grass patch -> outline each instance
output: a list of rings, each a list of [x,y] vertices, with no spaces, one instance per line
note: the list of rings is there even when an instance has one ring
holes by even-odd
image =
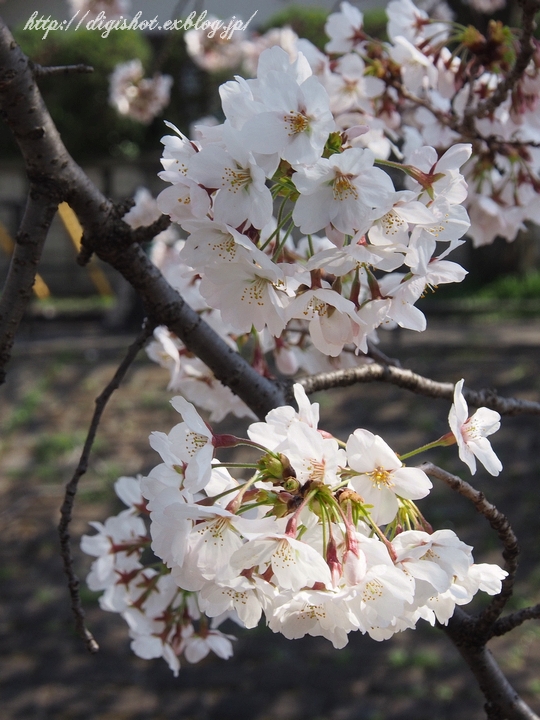
[[[509,275],[500,277],[476,291],[474,296],[483,299],[518,299],[523,300],[540,299],[540,272],[535,270],[529,272],[523,276]]]
[[[47,379],[43,379],[23,396],[17,406],[15,407],[6,421],[2,429],[3,434],[9,434],[26,425],[33,419],[37,411],[43,400],[44,393],[49,384]]]

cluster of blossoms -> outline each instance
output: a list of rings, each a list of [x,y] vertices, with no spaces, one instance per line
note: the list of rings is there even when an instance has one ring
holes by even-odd
[[[173,77],[156,72],[152,78],[144,78],[144,70],[140,60],[135,59],[116,66],[114,71],[110,77],[109,94],[109,102],[120,114],[144,124],[149,124],[170,103],[170,92],[173,82]]]
[[[249,439],[214,434],[190,403],[178,396],[171,401],[183,420],[168,433],[153,432],[149,441],[163,461],[145,477],[119,479],[115,492],[129,508],[104,523],[92,523],[98,534],[83,537],[82,550],[96,557],[87,581],[90,589],[105,591],[100,599],[102,609],[120,613],[128,623],[134,653],[144,658],[164,657],[176,675],[182,654],[189,663],[198,661],[212,651],[224,659],[232,655],[232,638],[217,628],[228,617],[247,629],[257,626],[264,612],[269,628],[291,639],[309,635],[324,636],[338,649],[347,644],[349,632],[358,630],[380,641],[415,625],[419,619],[446,624],[457,606],[468,603],[479,590],[496,595],[507,572],[495,565],[474,563],[470,548],[449,529],[433,531],[413,501],[427,496],[432,484],[422,469],[404,466],[403,460],[421,449],[398,457],[382,438],[365,429],[356,429],[344,443],[318,427],[318,404],[311,404],[300,385],[293,386],[298,410],[286,405],[270,412],[264,422],[254,422],[248,429]],[[463,419],[462,381],[456,388],[456,404],[449,415],[454,434],[431,444],[447,445],[457,441],[461,451],[498,463],[485,436],[497,429],[496,414],[482,407],[471,419]],[[260,455],[256,463],[221,463],[215,456],[220,449],[245,445]],[[250,479],[232,478],[227,467],[251,468]],[[144,565],[149,546],[160,561]]]
[[[294,61],[301,52],[307,59],[314,74],[328,93],[329,107],[339,129],[346,130],[360,123],[369,130],[355,141],[356,146],[369,148],[380,158],[398,157],[415,166],[417,151],[427,144],[436,148],[439,157],[456,143],[471,142],[475,151],[463,171],[469,185],[468,197],[462,201],[470,211],[471,228],[468,233],[476,246],[491,243],[497,235],[513,241],[526,220],[540,223],[537,199],[540,183],[540,167],[538,110],[540,54],[537,49],[523,75],[506,93],[504,99],[488,111],[477,112],[495,94],[511,68],[516,56],[515,34],[499,22],[491,21],[486,37],[475,28],[440,19],[433,20],[410,0],[391,0],[387,8],[387,43],[370,37],[364,32],[362,12],[347,2],[342,2],[340,12],[331,14],[326,25],[329,42],[324,53],[289,29],[276,30],[252,41],[236,40],[236,53],[221,54],[224,65],[234,55],[237,66],[241,55],[245,71],[254,73],[254,63],[268,42],[280,45]],[[503,6],[505,2],[470,2],[481,12],[491,12]]]
[[[272,351],[279,371],[291,375],[302,369],[308,372],[358,364],[357,354],[368,352],[368,341],[376,342],[376,328],[399,326],[421,332],[427,321],[415,304],[427,287],[463,280],[466,271],[446,258],[470,225],[463,205],[468,189],[459,168],[471,155],[470,145],[456,144],[439,158],[433,147],[418,148],[408,165],[377,159],[371,148],[357,146],[369,129],[364,124],[340,129],[330,95],[302,53],[293,61],[277,46],[261,53],[257,79],[228,81],[220,89],[225,120],[221,125],[198,127],[194,141],[179,133],[164,137],[163,170],[159,176],[171,185],[157,197],[158,206],[188,234],[166,253],[158,252],[161,268],[168,280],[233,347],[251,349],[252,363],[261,372],[268,372],[264,354]],[[189,355],[178,341],[161,328],[151,353],[174,371],[170,386],[183,391],[182,378],[194,376],[187,364],[179,362],[179,355]],[[410,190],[396,190],[390,175],[375,162],[398,168],[410,179]]]

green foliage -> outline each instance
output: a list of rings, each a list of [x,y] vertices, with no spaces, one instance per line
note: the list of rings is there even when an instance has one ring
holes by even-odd
[[[44,77],[39,80],[39,86],[47,106],[69,152],[80,162],[110,156],[121,159],[133,160],[143,153],[161,154],[160,140],[165,130],[162,118],[157,118],[148,126],[121,116],[109,104],[109,78],[117,64],[137,58],[141,60],[147,76],[151,76],[160,64],[159,71],[173,76],[174,82],[171,104],[163,115],[186,131],[188,123],[205,112],[204,102],[200,97],[201,89],[198,78],[194,78],[192,93],[197,99],[188,98],[189,112],[186,106],[186,96],[182,97],[178,87],[183,68],[187,61],[182,33],[172,33],[154,38],[137,31],[114,31],[106,38],[102,38],[99,32],[80,30],[76,32],[52,33],[43,41],[39,32],[19,29],[14,34],[22,49],[34,62],[46,66],[85,64],[95,68],[92,74],[72,74],[64,76]],[[17,149],[7,128],[0,126],[0,155],[18,157]]]
[[[322,51],[328,41],[324,28],[329,13],[326,9],[315,7],[306,7],[298,5],[292,5],[275,14],[265,23],[259,29],[262,34],[272,28],[290,26],[300,38],[306,38]],[[385,39],[387,18],[384,7],[369,10],[364,13],[364,29],[369,36]]]
[[[69,453],[76,448],[81,447],[84,441],[84,434],[80,433],[73,433],[60,432],[56,433],[45,433],[39,436],[33,451],[35,461],[40,464],[46,464],[57,460],[59,456]]]
[[[325,8],[311,7],[306,7],[298,5],[292,5],[274,14],[264,25],[262,25],[259,29],[262,34],[273,28],[289,26],[296,32],[298,36],[309,40],[320,49],[323,50],[328,39],[325,33],[324,28],[328,16],[328,12]]]
[[[535,299],[540,298],[540,271],[534,270],[522,276],[514,275],[509,275],[503,276],[486,285],[477,291],[476,297],[488,299]]]
[[[49,383],[47,379],[42,378],[35,387],[31,388],[21,399],[3,425],[2,430],[4,437],[31,422],[37,410],[44,400],[44,392]]]
[[[383,40],[387,39],[386,31],[387,19],[386,10],[383,8],[375,8],[367,11],[364,14],[364,29],[367,35]]]
[[[45,40],[41,40],[41,33],[20,30],[14,34],[24,52],[35,62],[45,66],[75,64],[81,63],[95,67],[92,74],[73,74],[65,76],[45,77],[38,82],[46,104],[69,151],[79,161],[109,155],[122,156],[122,141],[128,140],[140,147],[144,142],[146,127],[122,117],[108,104],[109,78],[116,64],[139,57],[145,66],[151,56],[151,48],[144,35],[135,31],[112,32],[107,39],[101,38],[99,33],[85,30],[65,33],[51,33]]]

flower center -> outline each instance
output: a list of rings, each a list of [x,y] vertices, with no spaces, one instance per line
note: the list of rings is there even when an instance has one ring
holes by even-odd
[[[446,228],[446,224],[448,224],[448,219],[449,215],[448,212],[445,216],[445,218],[440,225],[436,225],[429,227],[425,228],[429,233],[435,237],[439,237],[440,234],[444,232]]]
[[[306,604],[299,613],[299,620],[306,619],[318,621],[326,618],[326,612],[324,607],[320,605]]]
[[[232,235],[228,235],[220,242],[216,242],[213,246],[213,250],[218,256],[220,258],[227,261],[232,260],[236,257],[237,251],[237,245]]]
[[[374,485],[378,488],[382,486],[393,487],[394,484],[391,479],[391,473],[379,466],[369,473],[367,473],[371,478]]]
[[[325,317],[328,313],[328,304],[315,298],[311,300],[309,307],[312,309],[313,313],[319,315],[319,317]]]
[[[306,468],[309,475],[310,480],[312,480],[324,482],[325,472],[325,460],[319,461],[313,458],[309,460],[310,464]]]
[[[246,188],[251,184],[252,180],[251,174],[249,169],[238,167],[236,170],[230,167],[226,167],[222,179],[229,190],[235,193],[242,189]]]
[[[384,233],[387,235],[395,235],[401,228],[405,226],[404,220],[397,215],[392,209],[382,217],[380,221],[383,228]]]
[[[354,95],[357,93],[358,85],[358,80],[348,79],[344,79],[344,83],[343,90],[344,94],[349,95]]]
[[[383,586],[381,582],[377,579],[373,579],[367,583],[362,593],[362,598],[364,602],[375,601],[383,595]]]
[[[304,132],[309,129],[310,126],[308,117],[300,112],[291,111],[291,112],[283,117],[285,123],[288,128],[288,135],[291,136]]]
[[[187,453],[192,457],[200,450],[206,446],[209,442],[208,437],[190,430],[186,434],[186,445]]]
[[[353,177],[351,174],[345,175],[338,171],[333,182],[333,192],[334,200],[339,200],[341,201],[349,199],[351,197],[357,200],[358,198],[358,192],[352,181]]]

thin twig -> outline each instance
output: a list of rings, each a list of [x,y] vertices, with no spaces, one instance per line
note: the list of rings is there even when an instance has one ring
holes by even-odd
[[[15,336],[31,296],[38,265],[50,226],[58,204],[42,193],[37,186],[31,185],[24,214],[16,239],[16,244],[10,263],[9,270],[0,301],[0,385],[5,381],[6,372],[5,368],[10,358]]]
[[[358,383],[366,383],[379,381],[389,383],[423,396],[452,400],[455,386],[451,383],[438,382],[415,373],[410,370],[392,366],[374,363],[364,366],[323,373],[297,380],[303,387],[307,394],[336,387],[345,387]],[[505,415],[531,414],[540,415],[540,402],[500,397],[495,390],[487,388],[479,391],[464,389],[463,394],[469,404],[476,407],[487,407]]]
[[[530,607],[524,608],[511,614],[497,620],[492,629],[493,636],[500,636],[505,634],[524,623],[526,621],[532,619],[540,619],[540,603]]]
[[[513,67],[503,82],[499,83],[493,95],[478,104],[475,108],[471,108],[470,115],[478,119],[484,118],[494,112],[499,105],[505,100],[509,91],[511,91],[524,74],[534,53],[534,45],[535,15],[540,8],[539,0],[522,0],[520,3],[523,9],[522,30],[520,41],[520,49]]]
[[[149,225],[139,227],[132,231],[131,235],[132,241],[139,244],[143,244],[151,241],[160,233],[165,230],[171,225],[171,221],[170,217],[166,215],[162,215],[156,221]]]
[[[420,466],[425,473],[441,480],[454,490],[473,503],[477,511],[485,517],[503,545],[503,557],[505,561],[505,568],[509,575],[502,581],[501,592],[494,597],[486,608],[477,616],[471,618],[471,623],[474,634],[482,639],[484,643],[492,636],[492,629],[494,623],[500,615],[512,593],[518,562],[519,548],[517,539],[507,518],[492,504],[485,497],[483,493],[475,489],[468,483],[457,476],[451,474],[431,463],[425,463]]]
[[[91,66],[83,64],[79,64],[59,66],[43,66],[33,62],[33,70],[35,77],[39,78],[49,76],[53,76],[75,74],[88,74],[94,72],[94,68]]]
[[[85,622],[85,615],[79,593],[80,582],[73,569],[73,558],[71,550],[69,527],[71,521],[74,502],[78,487],[78,483],[83,474],[87,471],[89,457],[100,421],[108,401],[113,393],[119,386],[127,371],[142,347],[153,332],[154,324],[146,318],[140,333],[128,349],[126,355],[117,369],[113,377],[95,402],[95,409],[78,465],[71,479],[66,486],[64,499],[61,509],[61,519],[58,527],[64,570],[68,579],[68,586],[71,598],[71,606],[75,619],[76,629],[85,642],[89,652],[94,653],[98,651],[99,647],[91,632],[87,628]]]

